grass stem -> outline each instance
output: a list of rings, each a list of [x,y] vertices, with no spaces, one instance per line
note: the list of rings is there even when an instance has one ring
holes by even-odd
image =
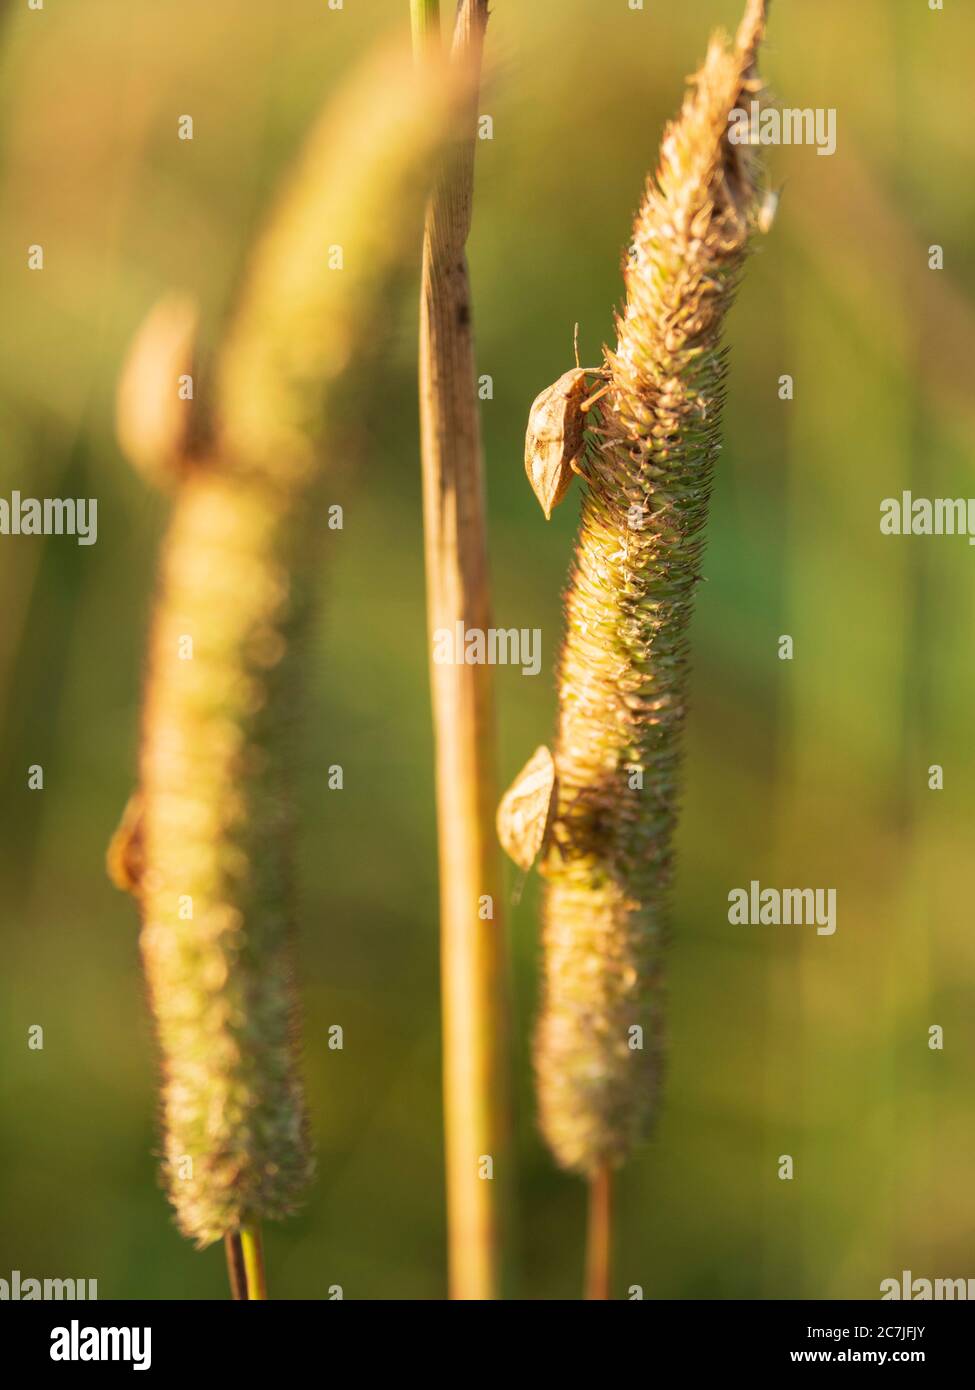
[[[592,1301],[605,1301],[611,1298],[613,1181],[612,1171],[608,1164],[603,1164],[593,1172],[589,1180],[589,1198],[587,1232],[586,1279],[586,1299]]]
[[[267,1301],[266,1279],[261,1231],[260,1226],[255,1223],[241,1227],[240,1240],[246,1279],[247,1297],[248,1301]]]
[[[228,1231],[224,1237],[224,1241],[231,1292],[231,1298],[235,1301],[244,1301],[247,1297],[247,1280],[240,1235],[240,1231]]]
[[[487,14],[487,0],[464,0],[458,10],[450,61],[471,69],[471,90],[457,138],[444,162],[428,207],[424,240],[420,322],[420,413],[430,665],[435,738],[440,894],[444,1109],[450,1297],[487,1300],[499,1296],[508,1117],[506,948],[494,823],[495,757],[491,672],[487,665],[437,664],[432,659],[433,635],[439,630],[488,630],[491,621],[480,434],[465,246],[471,222],[477,85]],[[422,38],[434,29],[436,5],[412,0],[417,60],[424,59]]]
[[[434,51],[439,50],[441,43],[441,28],[439,0],[411,0],[411,30],[414,55],[419,59]]]
[[[225,1234],[225,1246],[232,1297],[235,1301],[267,1301],[266,1279],[261,1232],[258,1224],[249,1224]]]

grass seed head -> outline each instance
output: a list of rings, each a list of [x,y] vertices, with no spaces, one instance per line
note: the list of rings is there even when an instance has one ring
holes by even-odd
[[[415,244],[403,230],[412,223],[419,235],[423,198],[460,97],[464,77],[425,84],[405,52],[367,64],[310,137],[306,152],[256,251],[219,358],[214,391],[218,416],[209,454],[181,473],[162,555],[147,660],[139,775],[141,808],[126,818],[109,856],[116,880],[136,891],[142,915],[141,948],[161,1054],[165,1179],[180,1230],[202,1247],[253,1222],[283,1217],[297,1208],[313,1169],[301,1078],[294,964],[295,908],[292,887],[297,730],[322,511],[318,487],[335,440],[334,414],[375,339],[375,321]],[[331,271],[322,248],[340,236],[348,269]]]
[[[740,279],[762,200],[755,151],[729,141],[729,113],[758,90],[756,51],[765,23],[765,5],[751,2],[735,43],[715,35],[676,120],[664,132],[657,175],[648,183],[624,266],[626,301],[617,319],[617,347],[604,353],[609,389],[589,457],[580,526],[566,600],[565,636],[559,666],[559,719],[555,758],[560,791],[553,849],[544,857],[544,987],[535,1051],[541,1126],[559,1164],[584,1174],[622,1162],[654,1118],[663,1060],[663,944],[687,695],[688,630],[700,569],[727,367],[720,334]]]

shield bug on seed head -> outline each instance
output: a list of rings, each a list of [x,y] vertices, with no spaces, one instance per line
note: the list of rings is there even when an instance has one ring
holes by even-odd
[[[110,881],[120,890],[138,896],[143,872],[143,799],[141,793],[137,791],[131,795],[125,808],[119,825],[112,837],[106,854],[106,866]]]
[[[497,812],[496,823],[500,844],[521,870],[529,870],[549,837],[558,801],[558,781],[551,751],[544,745],[539,747],[521,770],[501,800]]]
[[[536,397],[529,414],[525,451],[526,474],[548,520],[552,510],[562,499],[571,481],[573,472],[584,474],[578,463],[583,453],[587,410],[610,388],[606,385],[593,395],[589,395],[588,377],[605,378],[606,370],[597,368],[586,369],[579,367],[576,353],[576,367],[568,371]]]
[[[195,300],[183,295],[170,295],[161,300],[150,312],[136,334],[126,360],[117,391],[117,433],[122,452],[149,483],[167,490],[174,488],[189,471],[192,457],[200,452],[202,419],[194,399],[194,377],[198,364],[197,334],[199,315]]]

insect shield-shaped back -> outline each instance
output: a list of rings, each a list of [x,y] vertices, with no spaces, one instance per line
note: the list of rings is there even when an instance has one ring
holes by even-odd
[[[516,864],[525,871],[530,869],[549,836],[557,805],[558,785],[552,754],[546,746],[540,746],[521,770],[499,804],[496,821],[500,844]]]
[[[187,470],[201,430],[194,392],[198,311],[195,301],[183,295],[169,295],[158,302],[140,326],[130,348],[117,391],[116,428],[122,452],[148,482],[166,491],[175,487]]]
[[[596,369],[573,368],[562,375],[555,383],[539,394],[531,407],[526,437],[525,466],[528,479],[544,511],[546,519],[550,519],[552,510],[562,499],[571,481],[575,463],[582,451],[586,422],[584,406],[588,392],[587,376],[602,374]]]

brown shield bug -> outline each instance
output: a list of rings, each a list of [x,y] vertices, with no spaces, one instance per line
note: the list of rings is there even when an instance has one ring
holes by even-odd
[[[608,384],[589,397],[588,377],[605,378],[606,372],[602,369],[579,367],[577,355],[577,366],[564,373],[557,381],[538,395],[531,408],[526,436],[525,457],[526,474],[548,520],[555,505],[562,500],[575,472],[585,476],[578,462],[584,451],[584,436],[587,423],[586,412],[609,388]]]
[[[143,799],[141,793],[137,791],[131,795],[123,813],[120,823],[113,835],[107,851],[106,864],[108,874],[115,887],[135,896],[139,895],[143,869]]]
[[[544,745],[539,747],[522,769],[502,799],[498,808],[496,823],[500,842],[507,853],[521,869],[527,872],[544,846],[550,834],[558,800],[558,781],[551,751]]]

